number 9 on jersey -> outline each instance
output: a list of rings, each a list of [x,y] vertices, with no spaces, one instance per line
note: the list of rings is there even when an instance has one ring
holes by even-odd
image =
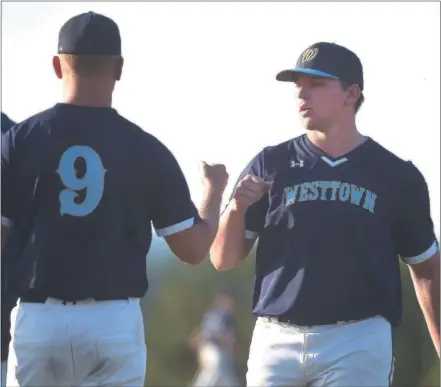
[[[60,213],[62,216],[66,214],[71,216],[82,217],[89,215],[97,208],[103,196],[104,190],[104,179],[106,171],[103,166],[100,156],[91,148],[87,146],[72,146],[62,154],[57,172],[63,184],[67,188],[60,192],[59,198],[60,202]],[[85,163],[85,172],[83,177],[79,178],[75,167],[75,163],[81,157]],[[78,191],[87,190],[84,199],[80,204],[74,200],[79,196]]]

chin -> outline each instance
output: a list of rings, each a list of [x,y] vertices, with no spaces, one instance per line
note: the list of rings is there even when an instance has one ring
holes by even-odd
[[[307,131],[316,131],[323,132],[323,121],[314,120],[312,117],[304,117],[302,122],[304,127]]]
[[[316,125],[314,124],[314,120],[313,120],[310,118],[304,118],[302,123],[303,123],[304,128],[307,130],[316,130]]]

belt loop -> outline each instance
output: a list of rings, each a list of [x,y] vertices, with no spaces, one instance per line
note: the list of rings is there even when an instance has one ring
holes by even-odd
[[[73,306],[74,305],[78,304],[77,303],[77,301],[70,301],[63,300],[62,303],[65,307],[69,301]]]

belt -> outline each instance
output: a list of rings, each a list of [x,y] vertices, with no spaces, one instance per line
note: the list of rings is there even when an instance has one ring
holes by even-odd
[[[274,323],[280,325],[288,325],[298,327],[310,327],[315,326],[336,325],[349,324],[371,318],[376,317],[376,315],[370,315],[363,318],[359,318],[351,320],[332,321],[318,324],[299,324],[292,320],[288,318],[273,316],[266,316],[262,317],[265,322]]]
[[[129,300],[129,297],[94,297],[82,299],[73,300],[61,299],[54,297],[44,296],[28,295],[26,296],[20,297],[20,302],[29,303],[38,303],[44,304],[47,300],[51,298],[55,299],[59,301],[64,305],[70,304],[75,305],[78,303],[89,302],[99,302],[108,301]]]

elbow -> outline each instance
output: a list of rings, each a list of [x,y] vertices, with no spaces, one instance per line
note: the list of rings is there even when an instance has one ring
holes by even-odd
[[[234,268],[234,266],[222,265],[221,266],[217,266],[216,269],[219,272],[226,272]]]
[[[195,266],[196,266],[202,263],[206,258],[206,256],[195,256],[197,257],[192,257],[194,258],[190,260],[185,263]]]
[[[203,254],[198,252],[194,252],[194,253],[183,255],[179,257],[178,258],[183,262],[190,265],[195,266],[199,265],[200,264],[206,259],[207,255],[208,254]]]
[[[204,261],[208,257],[210,245],[212,241],[207,234],[204,224],[199,224],[184,231],[173,234],[166,238],[169,247],[177,258],[184,263],[191,265],[198,265]]]
[[[234,268],[236,264],[233,264],[220,255],[213,252],[210,252],[210,260],[214,268],[219,272],[223,272],[228,271]]]
[[[216,271],[221,272],[225,272],[230,270],[234,267],[233,266],[224,264],[224,263],[215,262],[211,261],[213,266],[216,270]]]
[[[199,244],[193,243],[195,244],[190,244],[189,248],[179,257],[181,261],[187,264],[195,266],[201,264],[209,255],[209,246],[203,244]]]
[[[211,259],[211,262],[213,266],[216,270],[216,271],[221,272],[228,271],[230,268],[226,265],[221,262],[216,261]]]

